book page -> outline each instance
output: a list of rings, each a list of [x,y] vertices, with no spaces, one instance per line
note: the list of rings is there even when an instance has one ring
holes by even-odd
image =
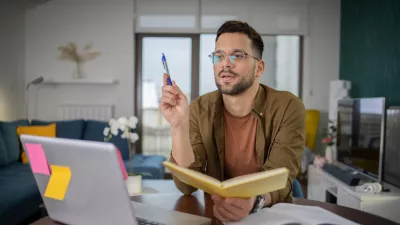
[[[173,175],[181,181],[196,188],[200,189],[210,194],[216,194],[220,192],[221,188],[221,182],[218,180],[205,174],[186,168],[180,166],[174,163],[170,162],[163,162],[164,166],[170,170]]]
[[[306,223],[311,225],[326,224],[349,225],[358,225],[358,223],[353,222],[335,214],[329,211],[317,206],[307,206],[285,203],[280,203],[273,206],[270,210],[274,212],[278,212],[283,213],[286,215],[290,215],[300,219]]]
[[[277,168],[279,169],[270,170],[251,174],[233,178],[229,180],[222,182],[222,186],[224,193],[224,197],[252,197],[258,195],[267,193],[285,188],[287,183],[289,174],[289,170],[285,168]]]
[[[313,206],[307,206],[285,203],[280,203],[275,205],[270,208],[265,208],[254,214],[250,215],[242,221],[233,223],[223,223],[229,225],[272,225],[318,225],[324,224],[341,225],[358,225],[358,224],[337,215],[319,207]]]

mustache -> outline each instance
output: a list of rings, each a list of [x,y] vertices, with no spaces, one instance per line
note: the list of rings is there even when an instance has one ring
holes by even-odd
[[[218,74],[219,77],[222,73],[229,73],[235,76],[239,76],[239,75],[231,70],[221,70]]]

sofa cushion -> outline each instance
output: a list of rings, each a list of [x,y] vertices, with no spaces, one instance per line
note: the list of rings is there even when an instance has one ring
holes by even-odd
[[[7,152],[4,142],[1,131],[0,132],[0,166],[4,166],[7,165]]]
[[[103,132],[105,127],[109,126],[107,122],[101,121],[91,120],[87,120],[85,124],[85,127],[83,136],[83,140],[85,140],[103,142],[105,137]],[[124,160],[130,159],[129,158],[129,149],[127,139],[125,139],[121,138],[121,132],[120,130],[118,136],[114,136],[107,142],[113,143],[120,151]],[[131,150],[134,151],[134,149]]]
[[[39,211],[39,205],[43,202],[29,165],[16,162],[4,167],[0,167],[0,216],[0,221],[4,222],[4,224],[18,224],[32,216]]]
[[[163,156],[155,155],[144,155],[136,154],[132,159],[132,161],[126,160],[124,161],[126,169],[130,172],[130,169],[133,169],[133,172],[137,174],[141,174],[144,180],[145,179],[164,179],[165,169],[164,165],[161,163],[167,159]]]
[[[56,124],[54,123],[47,125],[26,126],[20,126],[17,128],[17,132],[18,136],[22,135],[23,134],[39,136],[52,137],[56,137]],[[25,152],[26,151],[22,151],[21,154],[21,158],[23,163],[28,163],[29,161]]]
[[[16,120],[18,121],[8,122],[0,122],[0,132],[2,133],[3,139],[7,153],[7,164],[18,161],[20,157],[20,153],[22,148],[17,134],[17,127],[20,126],[28,126],[29,124],[28,120]]]
[[[56,136],[61,138],[78,139],[82,139],[84,130],[85,122],[84,120],[70,120],[52,121],[32,120],[30,125],[48,125],[52,123],[56,123]]]

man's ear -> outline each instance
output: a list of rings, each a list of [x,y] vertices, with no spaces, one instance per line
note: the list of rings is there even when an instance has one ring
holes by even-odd
[[[256,65],[256,69],[255,73],[256,77],[261,77],[264,72],[265,68],[265,64],[264,60],[259,60]]]

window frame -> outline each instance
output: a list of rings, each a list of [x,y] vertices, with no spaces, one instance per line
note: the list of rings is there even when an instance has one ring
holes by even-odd
[[[142,55],[143,39],[149,37],[159,37],[174,38],[178,37],[187,38],[191,38],[192,42],[192,47],[191,54],[192,52],[191,83],[191,94],[190,99],[191,101],[195,99],[199,96],[199,70],[200,62],[199,64],[200,56],[200,34],[176,34],[162,33],[158,34],[154,33],[141,33],[135,35],[135,73],[135,97],[134,101],[135,110],[135,114],[138,119],[138,122],[136,127],[136,131],[140,139],[135,143],[135,154],[143,154],[142,143],[143,136],[142,111],[142,84],[143,86],[142,80],[143,76],[142,71]],[[161,57],[160,62],[161,64]]]

